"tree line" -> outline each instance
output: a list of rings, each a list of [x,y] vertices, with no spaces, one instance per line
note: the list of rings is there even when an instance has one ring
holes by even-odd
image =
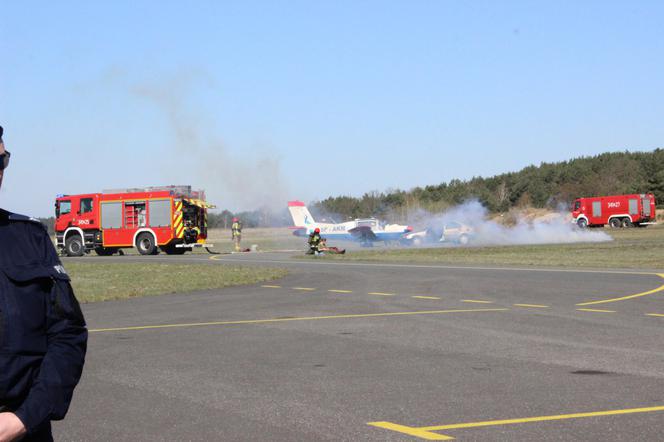
[[[208,228],[217,228],[230,229],[232,224],[232,219],[237,216],[242,222],[243,227],[283,227],[292,225],[291,217],[285,206],[284,209],[276,212],[267,208],[262,208],[250,211],[232,212],[228,210],[224,210],[220,213],[208,212]]]
[[[397,189],[380,192],[376,191],[368,192],[360,197],[344,196],[331,197],[309,204],[314,216],[332,221],[341,222],[346,220],[374,216],[394,222],[407,221],[409,214],[421,208],[435,214],[470,199],[477,199],[492,213],[505,212],[514,207],[531,207],[556,209],[567,208],[577,197],[635,193],[654,193],[659,207],[664,207],[664,148],[648,152],[615,152],[578,158],[567,161],[529,166],[517,172],[510,172],[486,178],[477,177],[467,180],[454,179],[439,184],[413,188],[407,191]],[[228,210],[208,213],[208,227],[230,229],[232,218],[236,216],[242,220],[244,227],[280,227],[293,225],[288,211],[285,206],[283,210],[273,211],[266,208],[234,213]],[[42,219],[52,233],[53,217]]]
[[[664,149],[657,149],[651,152],[616,152],[578,158],[567,161],[529,166],[517,172],[506,173],[487,178],[477,177],[467,180],[455,179],[435,185],[414,188],[408,191],[398,190],[366,193],[360,197],[343,196],[331,197],[313,204],[313,209],[320,214],[335,214],[340,218],[356,218],[375,216],[396,221],[406,220],[409,213],[417,209],[438,212],[476,197],[490,212],[505,212],[514,207],[532,207],[557,209],[569,206],[574,199],[581,197],[634,193],[654,193],[659,207],[664,206]]]

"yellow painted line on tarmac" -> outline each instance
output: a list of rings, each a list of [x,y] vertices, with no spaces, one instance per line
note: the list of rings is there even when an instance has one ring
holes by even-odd
[[[616,311],[612,310],[595,309],[591,309],[581,308],[580,309],[576,309],[577,311],[588,312],[607,313],[616,313]]]
[[[426,296],[412,296],[412,298],[421,299],[439,300],[441,299],[440,297]]]
[[[421,427],[412,427],[396,424],[389,422],[369,422],[368,425],[386,429],[427,440],[453,440],[451,436],[435,433],[437,431],[495,426],[562,420],[632,414],[664,411],[664,406],[651,407],[614,410],[556,415],[511,419],[473,422],[445,425]]]
[[[480,300],[463,300],[460,302],[469,303],[477,303],[486,304],[490,304],[494,303],[492,301]]]
[[[645,315],[647,316],[660,317],[664,317],[664,314],[650,313]]]
[[[353,293],[353,291],[351,290],[343,290],[335,289],[331,289],[327,291],[329,292],[336,293]]]
[[[316,289],[317,288],[301,287],[293,287],[293,290],[304,291],[315,291]]]
[[[410,311],[404,312],[376,313],[355,314],[320,316],[264,319],[206,322],[196,323],[170,324],[134,326],[111,328],[89,329],[90,333],[121,331],[147,330],[154,329],[179,328],[221,325],[230,325],[253,324],[305,321],[332,319],[349,319],[379,317],[388,317],[418,315],[427,315],[444,314],[463,313],[496,312],[508,311],[508,308],[495,308],[493,309],[463,309],[441,310]]]
[[[281,286],[277,285],[263,285],[260,287],[267,288],[281,288]]]
[[[664,285],[661,285],[660,287],[644,292],[626,296],[621,297],[602,300],[585,302],[577,304],[575,305],[580,306],[593,305],[607,303],[622,301],[641,297],[664,291]],[[657,273],[656,275],[664,279],[664,273]]]
[[[383,296],[395,296],[395,295],[391,293],[375,292],[369,292],[368,295]]]
[[[385,421],[380,421],[376,422],[369,422],[368,425],[393,431],[427,440],[452,440],[455,438],[452,437],[432,432],[432,431],[416,427],[411,427],[397,424]]]
[[[535,308],[549,308],[549,306],[545,305],[527,304],[515,304],[513,305],[518,307]]]

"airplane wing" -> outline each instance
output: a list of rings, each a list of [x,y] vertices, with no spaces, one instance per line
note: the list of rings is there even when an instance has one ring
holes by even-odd
[[[370,226],[359,226],[348,230],[348,233],[352,235],[354,239],[364,242],[375,241],[377,240],[377,237],[373,231]]]

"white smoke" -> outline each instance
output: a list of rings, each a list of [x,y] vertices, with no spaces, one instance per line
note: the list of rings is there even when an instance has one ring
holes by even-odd
[[[611,236],[599,230],[587,229],[581,229],[571,222],[568,213],[557,213],[530,220],[517,215],[516,224],[512,226],[506,225],[489,219],[489,212],[478,200],[472,200],[438,214],[432,214],[422,210],[412,213],[410,218],[415,225],[421,228],[427,228],[438,233],[442,232],[444,226],[452,222],[460,223],[470,228],[470,246],[518,245],[555,244],[587,242],[603,242],[612,240]]]

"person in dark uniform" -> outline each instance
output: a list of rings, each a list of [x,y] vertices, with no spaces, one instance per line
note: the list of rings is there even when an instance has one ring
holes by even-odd
[[[52,441],[51,420],[63,419],[68,409],[74,389],[81,377],[87,345],[87,330],[83,315],[70,285],[69,278],[60,261],[45,227],[35,219],[0,210],[0,441]],[[0,126],[0,186],[11,155],[5,150]]]

